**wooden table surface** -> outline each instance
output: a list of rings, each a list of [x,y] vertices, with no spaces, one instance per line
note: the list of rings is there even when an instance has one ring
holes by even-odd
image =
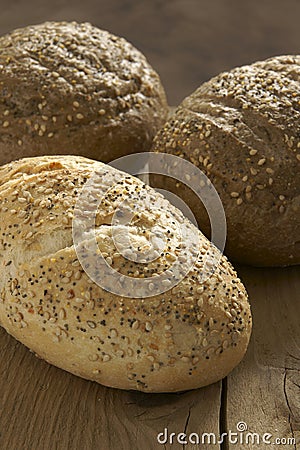
[[[240,267],[239,272],[248,290],[253,311],[254,329],[249,349],[243,362],[223,381],[198,390],[175,394],[148,394],[110,389],[75,377],[40,360],[0,328],[0,450],[97,450],[208,449],[233,450],[274,448],[279,449],[300,449],[300,267],[280,269],[261,269]],[[127,38],[143,51],[161,75],[171,104],[176,104],[205,80],[222,70],[276,54],[299,52],[300,32],[299,22],[300,4],[299,0],[253,0],[247,3],[236,0],[180,0],[166,1],[100,0],[55,0],[45,2],[38,0],[1,0],[0,34],[17,27],[49,20],[71,20],[88,21]],[[217,445],[159,444],[156,436],[167,427],[170,433],[220,433],[231,430],[235,431],[238,422],[246,423],[249,431],[261,434],[272,433],[272,443],[277,438],[296,438],[296,444],[282,445],[233,444],[228,441]]]

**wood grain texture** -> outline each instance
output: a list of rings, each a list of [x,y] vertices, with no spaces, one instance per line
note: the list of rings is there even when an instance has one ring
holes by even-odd
[[[300,314],[300,267],[284,269],[265,269],[241,268],[240,273],[249,291],[254,317],[254,329],[250,346],[245,359],[229,376],[227,380],[198,390],[175,394],[148,394],[110,389],[78,378],[39,360],[22,345],[6,334],[4,330],[0,329],[0,450],[74,449],[125,450],[183,449],[189,450],[215,448],[220,450],[264,448],[263,444],[238,447],[228,442],[219,445],[167,444],[163,446],[157,442],[157,434],[168,428],[169,433],[214,433],[218,436],[219,432],[236,431],[236,424],[240,421],[246,422],[250,431],[262,434],[270,431],[274,437],[295,437],[297,443],[293,445],[276,445],[280,449],[300,449],[300,356],[299,352],[300,334],[299,320]]]
[[[249,432],[255,432],[261,435],[268,432],[273,434],[273,439],[294,437],[298,443],[294,445],[276,445],[277,449],[300,448],[300,309],[300,267],[281,269],[266,269],[242,268],[239,273],[246,284],[250,296],[252,307],[254,328],[250,347],[246,357],[238,367],[228,377],[227,387],[226,428],[236,431],[236,425],[239,421],[243,421],[247,424]],[[247,447],[253,449],[264,447],[252,444]],[[237,447],[228,445],[230,449]]]

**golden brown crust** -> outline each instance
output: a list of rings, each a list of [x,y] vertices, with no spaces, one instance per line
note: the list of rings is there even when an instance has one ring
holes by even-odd
[[[148,150],[154,135],[164,122],[167,114],[166,97],[158,75],[150,66],[143,55],[124,39],[114,36],[87,23],[48,22],[16,30],[0,39],[0,165],[21,157],[48,154],[78,154],[107,162],[126,154]]]
[[[275,266],[279,265],[300,264],[300,189],[299,178],[300,152],[300,56],[281,56],[223,73],[205,83],[190,96],[185,99],[155,138],[153,147],[154,151],[160,151],[180,155],[199,167],[211,180],[219,193],[225,209],[228,228],[228,237],[225,253],[232,259],[246,264]],[[189,193],[185,187],[181,187],[178,191],[192,209],[203,232],[209,235],[209,226],[203,206]],[[177,192],[171,180],[160,181],[153,176],[152,183]]]
[[[60,157],[53,156],[20,160],[0,168],[1,230],[0,254],[2,267],[0,282],[0,324],[11,334],[47,361],[72,373],[108,386],[152,392],[175,391],[196,388],[219,380],[237,365],[246,351],[251,331],[251,315],[246,291],[229,262],[223,257],[213,274],[202,284],[201,277],[205,258],[212,258],[220,254],[198,230],[161,196],[139,180],[127,174],[113,187],[113,196],[109,191],[99,210],[96,221],[97,242],[110,265],[123,274],[143,279],[150,276],[154,286],[158,275],[165,270],[178,255],[180,237],[175,226],[176,220],[183,223],[199,236],[199,252],[196,262],[187,275],[176,287],[162,294],[140,299],[116,295],[105,290],[90,280],[79,263],[72,240],[72,219],[75,205],[84,182],[91,177],[96,168],[105,184],[119,171],[101,163],[74,156]],[[116,202],[127,198],[134,199],[139,205],[140,212],[128,226],[132,243],[144,244],[154,225],[168,238],[168,249],[147,265],[126,259],[117,251],[112,237],[117,225],[111,224],[111,213],[116,207]],[[183,246],[181,258],[188,259],[195,249]],[[154,211],[151,205],[143,207],[146,196],[156,200]]]

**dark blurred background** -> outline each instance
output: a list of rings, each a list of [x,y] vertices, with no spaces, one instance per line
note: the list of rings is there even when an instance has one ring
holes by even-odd
[[[159,73],[168,95],[170,105],[177,104],[203,82],[219,72],[230,68],[274,55],[300,53],[300,0],[294,0],[117,0],[52,0],[47,2],[38,0],[0,0],[0,35],[15,28],[50,20],[66,20],[89,21],[101,28],[106,29],[118,35],[124,36],[145,54],[150,62]]]

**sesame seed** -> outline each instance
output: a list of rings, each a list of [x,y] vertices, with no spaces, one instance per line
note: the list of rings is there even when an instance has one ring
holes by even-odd
[[[112,338],[116,338],[118,337],[118,333],[116,329],[111,329],[110,331],[110,335]]]
[[[285,208],[282,204],[279,208],[279,213],[282,214],[285,212]]]
[[[255,156],[258,152],[257,150],[253,149],[252,148],[249,152],[249,153],[251,156]]]
[[[279,199],[282,201],[285,200],[285,196],[283,195],[279,195]]]
[[[62,282],[66,284],[70,282],[70,278],[66,277],[63,277],[61,280]]]
[[[232,198],[236,198],[239,197],[239,193],[235,192],[231,192],[230,194]]]
[[[265,164],[266,160],[267,159],[263,158],[258,161],[258,165],[261,166]]]
[[[139,324],[140,325],[138,320],[135,320],[132,324],[132,328],[133,330],[137,330],[139,328]]]
[[[202,299],[198,299],[197,304],[199,307],[203,307],[203,299],[201,298]]]
[[[3,126],[5,128],[7,128],[10,124],[10,122],[8,121],[4,121]]]
[[[106,362],[110,361],[111,358],[110,355],[106,354],[104,355],[102,360],[104,361],[102,362]]]
[[[242,204],[243,203],[243,199],[242,198],[238,198],[236,203],[237,203],[238,206]]]
[[[84,118],[83,114],[79,113],[77,113],[76,116],[77,119],[82,120]]]
[[[100,116],[101,115],[102,116],[106,114],[106,111],[104,109],[100,109],[98,112]]]
[[[74,101],[73,104],[74,107],[77,108],[80,106],[78,102],[76,101]]]
[[[92,321],[87,321],[87,325],[91,328],[93,329],[96,328],[96,323]]]
[[[65,319],[66,317],[66,312],[62,307],[59,312],[59,315],[60,319]]]
[[[300,154],[297,154],[296,157],[299,162],[300,160]]]
[[[145,328],[147,331],[151,331],[153,327],[151,323],[150,322],[146,322],[145,324]]]
[[[33,232],[28,232],[25,237],[25,239],[28,239],[32,237],[33,236]]]
[[[81,263],[77,260],[73,261],[71,265],[74,267],[78,267],[80,264]]]
[[[74,275],[75,280],[77,280],[81,279],[82,275],[83,274],[79,271],[76,271]]]

